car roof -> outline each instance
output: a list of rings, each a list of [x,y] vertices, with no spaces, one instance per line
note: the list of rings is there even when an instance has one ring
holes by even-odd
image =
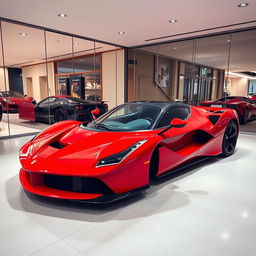
[[[187,108],[191,106],[188,105],[180,102],[172,101],[131,101],[133,102],[129,102],[125,104],[139,104],[155,106],[159,107],[163,110],[164,110],[170,107],[187,107]]]

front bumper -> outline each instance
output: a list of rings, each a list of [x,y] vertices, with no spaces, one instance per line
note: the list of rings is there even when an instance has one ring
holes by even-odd
[[[52,178],[49,181],[49,176],[54,176],[45,174],[29,172],[22,168],[19,175],[21,184],[25,190],[33,194],[45,197],[61,199],[65,199],[80,202],[85,202],[97,204],[102,204],[109,203],[132,196],[133,195],[148,187],[147,186],[130,191],[118,194],[113,192],[104,184],[99,180],[94,179],[94,181],[91,180],[94,186],[90,185],[86,180],[86,182],[80,181],[85,178],[83,178],[68,176],[60,176],[56,179]],[[72,180],[71,184],[67,184],[68,179]],[[65,177],[63,181],[61,177]],[[97,185],[98,184],[98,188],[95,188]],[[100,193],[97,193],[97,189]]]

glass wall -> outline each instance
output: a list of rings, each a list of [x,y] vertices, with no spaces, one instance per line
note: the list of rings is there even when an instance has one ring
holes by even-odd
[[[22,25],[1,21],[0,60],[0,100],[2,107],[2,119],[0,123],[0,138],[15,135],[37,133],[54,123],[64,120],[77,120],[83,122],[90,122],[92,117],[90,111],[94,108],[100,108],[100,114],[117,105],[124,102],[124,49],[116,46],[54,32]]]
[[[251,132],[256,132],[256,107],[252,102],[248,102],[247,98],[242,98],[256,93],[256,87],[255,83],[256,79],[256,30],[246,30],[248,31],[230,33],[187,40],[164,43],[129,49],[128,72],[128,100],[172,100],[181,102],[192,105],[199,105],[203,102],[213,102],[224,96],[227,103],[228,96],[236,96],[246,105],[246,109],[248,109],[250,122],[246,125],[242,125],[240,129]],[[240,117],[244,113],[239,113]],[[248,99],[252,99],[252,95]]]

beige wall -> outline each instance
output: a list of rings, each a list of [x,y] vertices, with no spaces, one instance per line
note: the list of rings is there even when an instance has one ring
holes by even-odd
[[[3,90],[3,91],[8,90],[9,90],[9,83],[8,76],[8,72],[6,68],[0,68],[0,91]],[[5,71],[5,77],[4,74],[4,69]]]
[[[154,56],[149,54],[145,54],[140,52],[136,52],[136,57],[137,65],[134,65],[135,74],[135,78],[134,83],[135,83],[134,98],[133,100],[168,100],[168,99],[162,90],[155,85],[154,78]]]
[[[106,101],[109,106],[109,110],[110,109],[120,104],[124,103],[124,50],[116,50],[118,51],[114,51],[103,53],[102,56],[102,90],[103,100]]]
[[[247,96],[248,92],[248,79],[246,78],[230,78],[229,81],[229,87],[231,95],[242,96]]]
[[[47,83],[44,83],[44,85],[42,85],[42,78],[47,76],[46,69],[46,65],[44,64],[37,64],[39,65],[35,65],[24,67],[22,69],[22,74],[23,80],[24,94],[28,94],[28,96],[33,96],[34,98],[37,102],[43,99],[45,95],[41,95],[42,90],[42,86],[47,86]],[[55,93],[54,72],[54,66],[53,62],[49,62],[51,63],[48,63],[48,84],[50,89],[49,91],[49,95],[54,95]],[[33,95],[29,95],[29,91],[27,87],[27,81],[31,80],[30,79],[26,79],[31,77],[32,81],[33,91]],[[40,85],[41,83],[41,87],[40,89]]]

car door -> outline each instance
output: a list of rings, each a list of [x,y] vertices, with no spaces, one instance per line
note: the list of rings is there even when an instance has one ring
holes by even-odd
[[[185,142],[186,144],[187,125],[180,128],[172,128],[167,131],[160,136],[164,137],[159,146],[159,166],[157,176],[167,171],[183,162],[186,157],[188,156],[181,153],[177,153],[178,149],[182,147]],[[158,122],[155,128],[165,128],[169,126],[171,121],[175,118],[180,118],[178,119],[186,120],[190,115],[190,107],[172,107],[167,109]]]
[[[44,122],[48,122],[49,120],[49,113],[51,118],[52,116],[52,110],[54,106],[54,102],[58,100],[57,99],[56,97],[47,97],[47,98],[38,103],[36,107],[36,120]]]

